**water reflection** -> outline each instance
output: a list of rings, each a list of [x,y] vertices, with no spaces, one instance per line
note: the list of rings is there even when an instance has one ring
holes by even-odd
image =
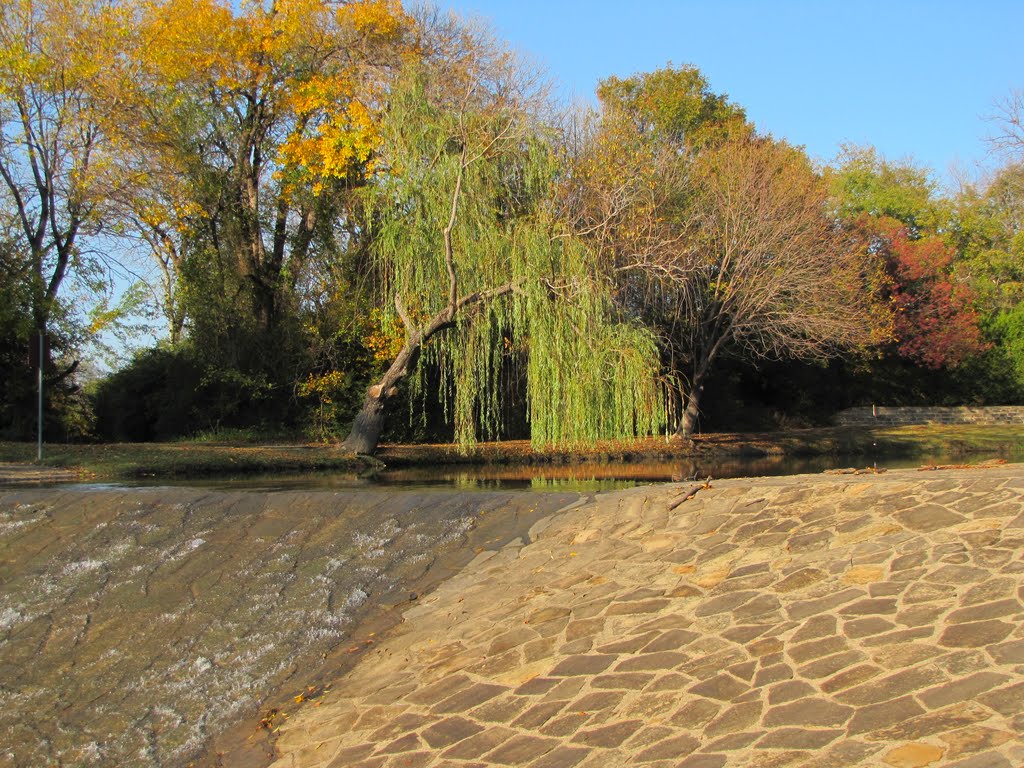
[[[896,469],[938,464],[963,463],[964,457],[948,454],[934,454],[921,457],[873,460],[863,455],[844,455],[801,457],[771,456],[571,463],[567,464],[490,464],[486,465],[454,464],[388,468],[368,474],[337,472],[319,472],[279,475],[246,475],[235,477],[179,480],[155,479],[99,486],[89,485],[77,487],[172,486],[199,487],[221,490],[331,490],[385,488],[424,491],[439,490],[479,491],[510,490],[589,492],[612,490],[647,484],[696,480],[820,473],[839,468],[861,468]],[[971,454],[968,463],[975,463],[999,457],[996,453]]]

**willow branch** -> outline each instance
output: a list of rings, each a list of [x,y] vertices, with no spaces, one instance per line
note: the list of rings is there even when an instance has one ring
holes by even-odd
[[[405,328],[406,332],[407,338],[411,338],[415,334],[416,329],[414,324],[407,312],[402,301],[400,293],[396,293],[394,299],[396,310]]]
[[[458,204],[461,194],[462,183],[466,165],[466,144],[463,143],[458,174],[451,201],[449,220],[443,232],[445,262],[449,280],[449,302],[447,310],[450,322],[457,310],[457,280],[454,263],[454,257],[452,239],[452,233],[456,220]]]

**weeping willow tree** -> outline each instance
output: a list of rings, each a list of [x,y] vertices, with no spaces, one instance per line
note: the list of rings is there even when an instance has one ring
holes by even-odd
[[[373,190],[374,252],[390,320],[403,329],[405,343],[381,379],[370,387],[344,447],[358,453],[372,453],[377,447],[387,403],[405,377],[421,378],[424,360],[441,372],[443,400],[454,422],[456,438],[463,445],[501,432],[501,371],[512,361],[524,365],[532,442],[537,446],[573,443],[651,433],[660,427],[664,410],[657,384],[657,349],[645,330],[615,320],[608,288],[589,249],[558,226],[548,201],[557,166],[556,154],[540,120],[535,86],[509,55],[473,31],[451,25],[442,30],[437,47],[408,69],[393,90],[383,132],[380,182]]]

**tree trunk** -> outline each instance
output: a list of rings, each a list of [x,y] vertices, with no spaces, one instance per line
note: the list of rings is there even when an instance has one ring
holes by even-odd
[[[385,397],[379,391],[379,386],[375,386],[368,389],[362,408],[354,420],[350,433],[342,445],[344,450],[363,455],[371,455],[376,451],[384,423],[384,413]]]
[[[415,364],[423,341],[423,335],[417,332],[408,337],[405,345],[380,381],[368,388],[362,408],[355,418],[349,434],[342,445],[343,449],[357,454],[371,455],[376,451],[383,428],[386,402],[397,393],[397,384],[405,377]]]
[[[675,434],[676,438],[688,440],[692,437],[700,411],[699,406],[703,386],[699,381],[695,380],[687,398],[687,401],[683,416]]]
[[[713,331],[705,339],[705,343],[701,344],[699,356],[694,360],[695,368],[691,381],[690,389],[682,419],[674,437],[678,439],[688,440],[692,437],[700,411],[699,406],[704,386],[704,382],[713,362],[724,345],[731,336],[731,327],[722,328],[721,317],[713,326]]]
[[[676,439],[689,440],[693,435],[700,412],[700,403],[706,376],[712,361],[718,350],[720,343],[715,343],[708,352],[698,362],[691,381],[690,390],[688,394],[682,419],[675,434]]]

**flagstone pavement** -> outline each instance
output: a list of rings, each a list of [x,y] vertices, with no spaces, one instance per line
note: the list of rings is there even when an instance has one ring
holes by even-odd
[[[322,698],[299,705],[280,729],[276,768],[416,768],[489,766],[693,768],[811,766],[1006,768],[1024,767],[1024,464],[981,469],[744,479],[640,488],[598,496],[535,525],[529,541],[482,553],[470,566],[409,609],[403,621]]]

